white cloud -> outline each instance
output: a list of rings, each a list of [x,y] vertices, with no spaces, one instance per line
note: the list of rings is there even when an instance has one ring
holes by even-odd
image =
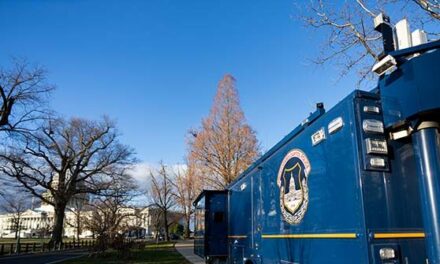
[[[140,187],[144,186],[147,187],[149,183],[151,173],[153,173],[153,175],[157,174],[157,170],[158,170],[160,166],[157,162],[156,164],[146,162],[142,162],[134,165],[133,167],[130,171],[130,173],[140,186]],[[177,171],[185,171],[187,167],[186,164],[165,164],[167,168],[170,172],[172,174]]]
[[[156,175],[159,168],[160,168],[160,164],[158,163],[155,164],[146,162],[142,162],[136,164],[131,168],[129,173],[135,180],[140,190],[143,194],[137,197],[133,202],[134,204],[143,205],[149,204],[150,200],[148,196],[148,192],[150,184],[150,180],[151,174]],[[170,173],[170,175],[174,175],[173,172],[186,170],[187,167],[186,164],[165,164]]]

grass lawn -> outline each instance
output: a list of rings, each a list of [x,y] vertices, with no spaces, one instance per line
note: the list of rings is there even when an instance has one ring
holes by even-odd
[[[162,243],[157,245],[153,244],[148,245],[143,249],[131,249],[131,257],[124,259],[118,258],[117,252],[113,251],[106,252],[106,253],[100,256],[90,257],[84,257],[77,259],[63,262],[63,264],[96,264],[100,263],[105,264],[121,264],[125,263],[138,264],[153,264],[157,263],[170,264],[190,264],[186,259],[175,250],[173,243]]]

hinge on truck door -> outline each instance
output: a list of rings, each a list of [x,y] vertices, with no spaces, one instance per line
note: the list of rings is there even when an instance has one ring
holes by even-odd
[[[411,125],[401,126],[397,129],[396,130],[389,133],[391,141],[392,140],[396,140],[410,136],[414,131],[417,131],[426,128],[430,128],[434,127],[439,129],[440,127],[439,123],[435,121],[422,121],[415,124]],[[414,126],[415,128],[412,127]]]
[[[392,140],[396,140],[407,137],[407,136],[411,135],[411,134],[414,129],[410,126],[409,126],[405,128],[397,131],[391,132],[390,133],[390,139]]]

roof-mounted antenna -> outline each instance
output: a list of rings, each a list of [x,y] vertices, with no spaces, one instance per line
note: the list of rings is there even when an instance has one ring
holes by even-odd
[[[393,27],[390,22],[390,18],[386,15],[384,13],[380,13],[379,15],[374,18],[374,29],[382,34],[383,44],[384,49],[383,53],[384,53],[382,57],[385,57],[388,53],[393,51],[395,50],[394,39],[393,31]]]
[[[383,53],[379,57],[380,61],[376,63],[373,67],[372,71],[381,76],[387,72],[391,71],[396,68],[397,62],[389,53],[395,50],[393,28],[390,22],[390,18],[386,15],[381,13],[374,18],[374,29],[382,34],[383,44],[384,49]]]

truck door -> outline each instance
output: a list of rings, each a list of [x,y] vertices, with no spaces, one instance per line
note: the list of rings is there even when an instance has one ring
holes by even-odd
[[[252,202],[251,195],[251,183],[252,185],[251,177],[245,177],[236,184],[234,186],[230,191],[229,206],[229,236],[228,234],[229,241],[230,263],[243,263],[244,259],[249,257],[250,253],[252,233],[252,219],[251,215],[252,211],[251,207]]]

